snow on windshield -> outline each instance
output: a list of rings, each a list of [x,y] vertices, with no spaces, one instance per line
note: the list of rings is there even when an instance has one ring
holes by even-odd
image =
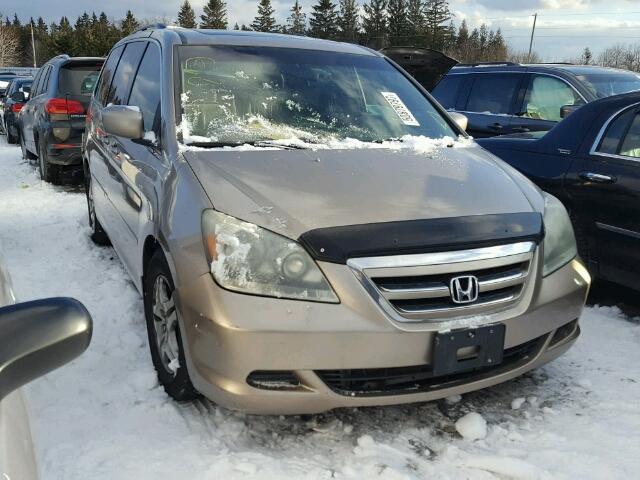
[[[409,136],[436,139],[454,137],[456,133],[425,96],[398,71],[380,57],[369,55],[351,55],[328,52],[277,48],[188,46],[180,48],[179,74],[181,119],[178,130],[180,143],[204,147],[235,147],[248,144],[264,147],[264,143],[296,144],[300,147],[311,145],[331,145],[345,140],[380,143]]]

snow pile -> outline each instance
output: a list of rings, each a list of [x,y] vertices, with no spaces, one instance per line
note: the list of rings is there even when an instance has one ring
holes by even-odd
[[[456,421],[455,426],[456,431],[466,440],[472,441],[485,438],[487,434],[487,421],[478,413],[474,412],[470,412]]]
[[[463,396],[457,403],[437,402],[376,408],[343,409],[310,417],[258,417],[224,410],[204,399],[182,405],[170,400],[157,382],[149,354],[141,299],[111,248],[96,248],[88,238],[86,203],[83,191],[46,185],[38,179],[35,168],[20,161],[20,149],[0,144],[0,246],[20,301],[64,294],[75,297],[85,304],[94,318],[94,335],[88,351],[79,359],[30,385],[28,391],[42,480],[149,480],[161,478],[212,480],[305,478],[353,480],[370,479],[569,479],[592,480],[637,478],[640,464],[640,322],[627,319],[618,309],[607,307],[588,308],[581,320],[582,336],[569,352],[549,365],[507,383]],[[491,426],[482,440],[470,441],[460,437],[454,424],[468,412],[476,412]],[[510,407],[516,398],[529,399],[514,410]]]

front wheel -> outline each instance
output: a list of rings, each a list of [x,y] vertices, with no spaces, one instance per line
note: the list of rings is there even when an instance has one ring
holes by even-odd
[[[191,400],[200,396],[191,383],[187,369],[174,295],[175,289],[171,274],[163,252],[159,249],[154,254],[148,264],[144,278],[144,299],[145,313],[151,357],[160,382],[169,396],[178,401],[184,401]]]
[[[85,187],[88,211],[89,223],[91,230],[91,239],[96,245],[107,246],[111,244],[110,240],[96,216],[91,177],[90,172],[85,168]]]

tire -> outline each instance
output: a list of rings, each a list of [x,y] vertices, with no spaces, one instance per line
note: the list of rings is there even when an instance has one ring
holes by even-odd
[[[90,238],[96,245],[103,246],[107,246],[111,245],[110,239],[97,218],[95,212],[95,205],[93,200],[93,196],[91,176],[87,168],[84,169],[85,178],[85,188],[87,203],[89,223],[91,230]]]
[[[58,177],[59,171],[57,166],[51,164],[48,160],[47,149],[45,141],[40,140],[38,144],[38,164],[39,168],[40,176],[42,180],[56,185],[59,181]]]
[[[5,124],[5,128],[7,139],[7,143],[10,144],[17,144],[19,139],[17,135],[13,135],[8,125]]]
[[[36,157],[30,152],[27,150],[25,142],[23,133],[19,130],[19,141],[22,153],[22,158],[25,160],[35,160]]]
[[[187,370],[183,344],[181,338],[176,306],[173,300],[174,285],[168,265],[162,250],[158,249],[153,255],[149,262],[145,272],[143,284],[145,313],[151,358],[160,383],[168,395],[176,401],[187,401],[192,400],[200,396],[191,381]]]

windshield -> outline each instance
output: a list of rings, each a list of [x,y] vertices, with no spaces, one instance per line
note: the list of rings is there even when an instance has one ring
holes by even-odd
[[[331,140],[354,139],[367,142],[377,142],[410,135],[434,138],[458,136],[429,101],[413,84],[383,58],[372,56],[285,48],[218,46],[179,46],[179,63],[177,72],[182,116],[179,134],[183,143],[204,146],[237,145],[284,140],[298,140],[311,143],[321,143]]]
[[[603,73],[593,73],[576,75],[597,97],[601,98],[640,90],[640,75],[634,72],[614,71],[610,71]]]

